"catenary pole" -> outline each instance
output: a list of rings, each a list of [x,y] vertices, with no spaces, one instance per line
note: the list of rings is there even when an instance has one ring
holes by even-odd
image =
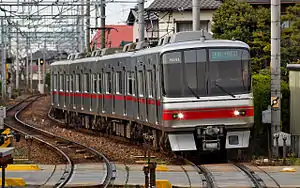
[[[192,8],[193,24],[193,31],[199,31],[200,29],[200,0],[192,0]]]
[[[272,104],[271,113],[271,135],[274,136],[274,133],[280,131],[281,114],[280,103],[281,94],[280,77],[280,10],[281,12],[280,5],[280,0],[271,0],[271,106]],[[273,156],[277,157],[278,155],[278,147],[272,147],[272,152]]]
[[[144,37],[145,33],[144,34],[145,30],[144,15],[144,0],[139,0],[138,3],[138,13],[139,29],[139,42],[144,41],[145,39],[145,35]]]
[[[106,22],[105,24],[106,20],[106,14],[105,10],[106,12],[105,7],[106,5],[104,1],[106,0],[100,0],[100,4],[101,8],[100,12],[101,16],[101,30],[100,34],[101,40],[101,49],[105,48],[106,44],[105,46],[105,28]]]
[[[4,19],[5,18],[1,17],[1,42],[2,46],[1,44],[2,50],[2,76],[1,74],[2,80],[2,103],[5,103],[6,97],[6,65],[5,67],[6,59],[6,54],[4,36],[5,35],[4,28]]]
[[[16,89],[19,89],[19,58],[18,60],[19,52],[19,33],[17,28],[16,44],[17,45],[16,50]],[[18,21],[16,21],[16,24],[18,28]]]

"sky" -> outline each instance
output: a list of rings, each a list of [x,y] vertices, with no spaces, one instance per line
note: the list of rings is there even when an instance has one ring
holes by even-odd
[[[135,7],[138,1],[139,0],[114,0],[119,2],[114,3],[108,2],[106,6],[106,25],[121,24],[126,24],[126,20],[128,16],[130,9]],[[27,31],[33,33],[36,31],[44,31],[51,32],[55,29],[51,28],[42,27],[42,25],[49,25],[56,21],[52,19],[42,20],[37,19],[35,23],[39,27],[35,29],[28,29],[26,20],[18,19],[19,26],[23,24],[22,31]],[[26,15],[29,13],[33,13],[38,11],[37,6],[29,7],[13,6],[11,10],[17,12],[14,14],[22,15]],[[9,6],[2,6],[2,3],[10,4],[8,2],[17,3],[39,1],[46,3],[51,3],[57,1],[55,0],[0,0],[0,7],[9,10]],[[40,14],[53,14],[58,13],[57,6],[49,7],[47,8],[40,6],[39,9],[46,8],[41,11],[40,10]],[[94,12],[95,7],[91,5],[91,27],[95,27],[95,10]],[[26,43],[25,39],[20,38],[19,42],[20,42],[21,53],[25,53],[25,47]],[[16,36],[12,36],[12,45],[13,51],[17,45],[15,40]],[[75,23],[75,17],[72,19],[64,20],[65,24]],[[149,6],[154,0],[145,0],[145,8]],[[44,43],[38,44],[36,43],[33,52],[40,48]],[[75,9],[72,11],[65,12],[62,14],[70,14],[74,15],[77,13]],[[73,2],[77,0],[75,0],[56,0],[60,2]],[[3,11],[0,11],[0,16],[4,16]],[[13,28],[14,35],[16,35],[16,30]],[[95,33],[91,33],[91,40],[92,38]],[[100,24],[100,17],[97,22]],[[123,3],[119,3],[122,1],[127,1]],[[108,1],[115,1],[113,0],[105,0]],[[78,0],[79,3],[82,0]],[[94,2],[96,0],[90,0]],[[52,46],[49,43],[48,46]],[[33,15],[37,15],[36,13]],[[97,1],[100,2],[100,0]]]

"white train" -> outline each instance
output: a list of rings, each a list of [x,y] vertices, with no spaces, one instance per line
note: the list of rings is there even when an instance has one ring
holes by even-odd
[[[112,49],[104,49],[93,53],[92,57],[78,58],[71,58],[51,64],[51,95],[52,105],[55,110],[56,115],[63,115],[68,125],[105,132],[136,140],[143,140],[143,133],[150,133],[153,137],[153,147],[160,148],[168,148],[174,151],[220,151],[230,149],[249,148],[250,129],[253,125],[254,117],[253,99],[251,88],[251,78],[249,46],[245,42],[230,40],[214,40],[209,34],[202,31],[194,32],[181,32],[165,38],[159,42],[158,46],[149,48],[144,43],[130,44],[126,45],[122,52],[116,52]]]

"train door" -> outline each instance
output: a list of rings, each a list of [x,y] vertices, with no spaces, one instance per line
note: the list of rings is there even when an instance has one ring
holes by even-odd
[[[161,118],[162,111],[162,107],[160,102],[161,98],[161,81],[160,76],[159,61],[160,63],[159,55],[155,55],[154,58],[155,58],[153,62],[155,62],[154,66],[153,64],[154,75],[154,79],[155,87],[154,93],[156,101],[155,100],[156,104],[156,124],[158,124],[162,123],[162,116]]]
[[[102,68],[102,70],[98,75],[98,95],[97,99],[98,97],[97,104],[98,105],[97,108],[99,113],[104,113],[104,107],[103,109],[104,99],[104,93],[105,91],[103,85],[104,87],[104,78],[103,80],[104,76],[104,71]]]
[[[153,73],[152,58],[150,57],[149,56],[148,61],[146,67],[145,73],[146,77],[146,89],[147,93],[146,110],[146,115],[149,122],[154,123],[155,123],[155,118],[156,102],[154,94],[153,89],[155,86],[154,84]]]
[[[118,61],[119,66],[116,66],[114,72],[114,81],[113,79],[114,86],[114,90],[113,105],[115,114],[120,115],[118,116],[123,116],[124,108],[124,99],[123,95],[125,94],[124,91],[124,83],[123,85],[124,79],[124,74],[123,70],[124,70],[120,65],[123,63],[119,62]]]
[[[134,118],[135,117],[134,112],[137,108],[135,107],[136,103],[134,100],[136,96],[135,87],[136,84],[135,73],[134,71],[130,69],[131,70],[127,70],[126,74],[127,78],[127,91],[125,99],[126,105],[126,112],[127,116]]]
[[[108,114],[111,113],[112,105],[112,77],[111,73],[113,73],[108,69],[106,69],[104,75],[104,81],[105,91],[103,105],[103,109],[104,109],[103,111]]]
[[[146,100],[145,83],[145,67],[143,66],[144,62],[144,57],[140,57],[139,59],[138,57],[138,64],[136,69],[137,71],[137,89],[138,113],[139,119],[142,120],[146,121]]]

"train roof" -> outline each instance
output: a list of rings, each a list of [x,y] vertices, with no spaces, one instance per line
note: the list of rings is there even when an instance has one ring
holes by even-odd
[[[51,66],[62,65],[67,65],[88,62],[96,62],[101,63],[102,60],[117,59],[131,57],[137,57],[143,55],[151,54],[156,53],[161,54],[165,52],[183,49],[199,48],[204,47],[238,47],[250,49],[249,45],[241,41],[231,40],[223,40],[213,39],[211,34],[202,30],[203,31],[196,31],[180,32],[176,33],[171,36],[169,36],[169,40],[164,39],[169,42],[163,44],[155,47],[150,48],[146,48],[135,51],[124,52],[120,53],[115,53],[102,56],[90,57],[82,58],[71,60],[67,60],[55,62],[51,64]],[[202,40],[201,38],[202,35]]]
[[[213,39],[215,40],[209,40],[199,41],[201,40],[193,41],[188,41],[184,42],[172,43],[166,45],[162,47],[161,53],[168,52],[166,51],[171,51],[183,49],[195,48],[208,47],[235,47],[248,48],[249,50],[249,45],[241,41],[229,40],[217,40]]]

